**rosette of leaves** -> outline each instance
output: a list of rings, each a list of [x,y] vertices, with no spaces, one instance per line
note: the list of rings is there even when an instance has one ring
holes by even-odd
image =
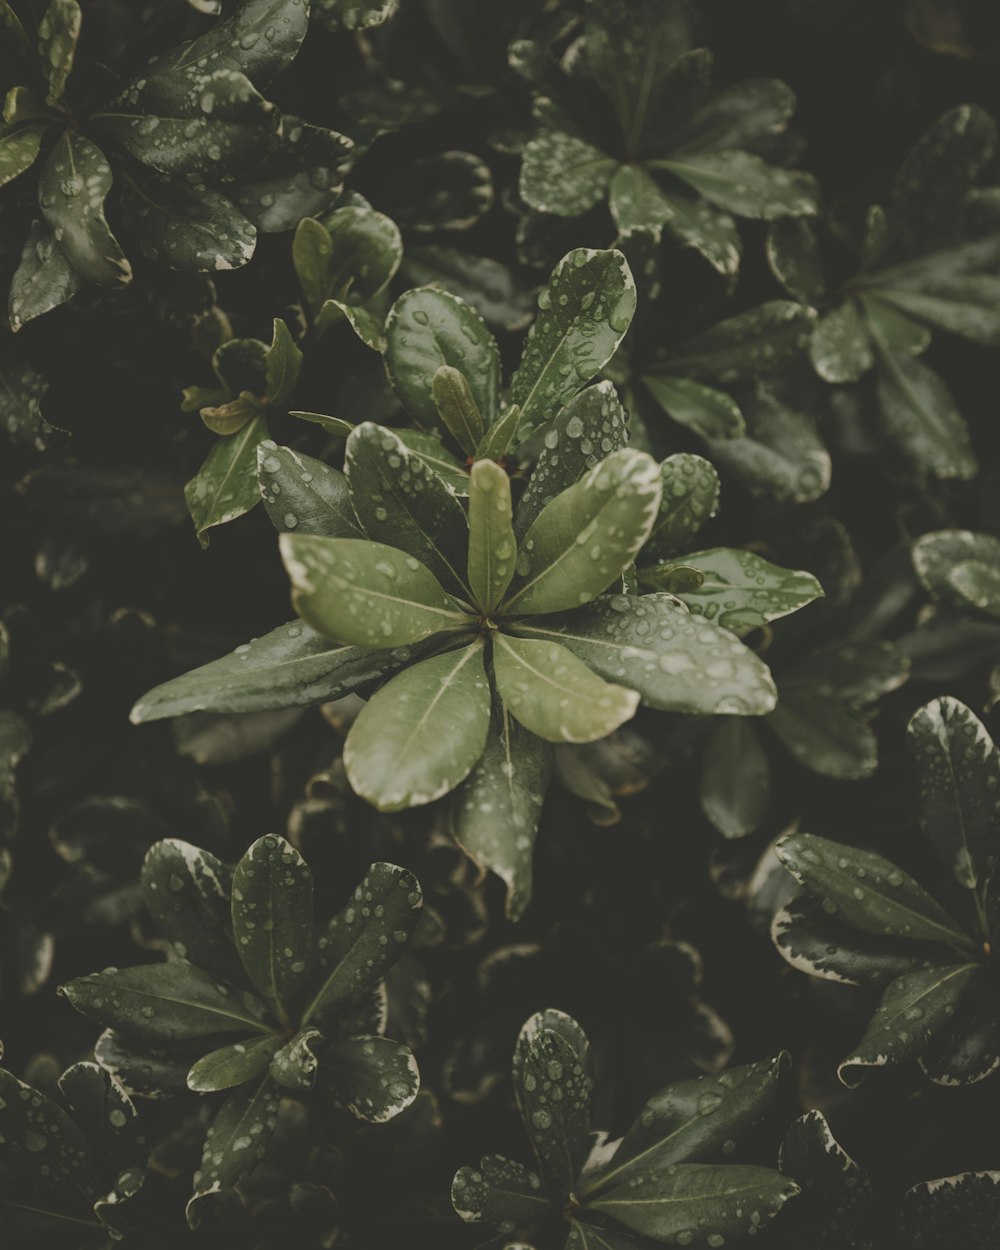
[[[218,384],[214,387],[189,387],[184,390],[182,411],[199,411],[204,425],[219,437],[197,474],[185,485],[185,498],[201,546],[209,545],[208,530],[247,514],[260,500],[257,478],[258,448],[268,437],[268,415],[284,409],[296,385],[302,361],[302,352],[295,343],[285,321],[275,317],[271,345],[257,339],[227,339],[213,352],[212,365]]]
[[[579,1024],[559,1011],[548,1010],[532,1017],[521,1031],[513,1056],[513,1082],[518,1109],[535,1155],[537,1171],[499,1155],[484,1156],[477,1168],[462,1167],[453,1181],[452,1202],[463,1220],[491,1225],[502,1235],[512,1234],[538,1248],[641,1247],[652,1243],[721,1245],[738,1236],[758,1233],[800,1188],[773,1168],[728,1162],[740,1139],[764,1120],[770,1110],[784,1063],[782,1057],[671,1085],[653,1094],[621,1141],[611,1142],[591,1126],[591,1100],[594,1088],[589,1043]]]
[[[268,834],[253,844],[233,870],[205,851],[174,839],[158,842],[146,856],[141,875],[142,898],[175,955],[167,962],[99,973],[73,980],[60,989],[75,1008],[107,1029],[94,1050],[99,1062],[132,1091],[156,1097],[190,1090],[200,1094],[226,1092],[208,1130],[187,1218],[196,1226],[204,1197],[236,1186],[265,1155],[281,1097],[315,1095],[365,1121],[384,1122],[408,1106],[419,1088],[416,1064],[410,1049],[384,1036],[383,977],[406,948],[419,918],[422,898],[416,878],[386,862],[373,865],[346,906],[322,928],[313,930],[312,874],[300,855],[281,837]]]
[[[82,1248],[105,1246],[134,1232],[151,1232],[146,1186],[149,1149],[135,1105],[119,1081],[92,1061],[73,1064],[58,1080],[61,1103],[0,1067],[0,1208],[5,1233],[22,1245]],[[156,1238],[143,1244],[161,1244]]]
[[[732,279],[738,273],[742,247],[736,219],[771,219],[815,214],[819,188],[811,175],[780,166],[790,150],[786,128],[796,105],[793,92],[775,79],[748,79],[718,91],[712,87],[713,57],[709,49],[694,47],[690,7],[680,0],[627,3],[623,0],[590,0],[582,33],[571,42],[557,67],[540,48],[514,44],[515,61],[532,80],[538,131],[524,149],[519,188],[522,199],[538,212],[574,218],[607,199],[619,232],[643,229],[658,238],[665,232],[678,246],[696,249],[718,272]]]
[[[996,796],[1000,789],[1000,753],[978,718],[958,700],[942,697],[919,709],[908,726],[908,741],[919,774],[920,828],[942,867],[932,894],[907,872],[878,853],[802,833],[779,841],[776,854],[804,891],[775,917],[771,934],[780,953],[794,967],[817,977],[881,991],[881,999],[863,1038],[837,1069],[842,1083],[856,1087],[870,1069],[917,1059],[926,1075],[944,1086],[979,1082],[1000,1066],[1000,1004],[995,985],[998,903],[995,874],[1000,848],[996,823]]]
[[[303,216],[325,209],[335,196],[352,146],[344,136],[281,114],[260,91],[295,58],[309,25],[307,0],[249,0],[207,32],[160,55],[133,77],[122,67],[125,85],[109,99],[99,45],[79,64],[76,55],[85,16],[77,0],[50,0],[31,35],[5,3],[4,39],[10,40],[24,79],[7,93],[0,139],[0,184],[17,180],[8,195],[28,195],[27,171],[37,168],[37,216],[32,223],[10,288],[9,317],[13,329],[65,302],[88,283],[114,290],[131,281],[133,267],[117,235],[135,241],[139,255],[185,271],[199,273],[240,267],[252,258],[258,232],[288,231]],[[112,208],[114,229],[105,213]]]
[[[845,220],[833,219],[830,250],[838,243],[840,254],[828,270],[824,265],[825,239],[822,247],[809,222],[777,222],[769,235],[768,254],[772,270],[790,293],[823,311],[810,337],[809,355],[816,373],[829,384],[844,384],[872,377],[875,403],[883,433],[922,477],[971,479],[978,469],[968,427],[944,378],[923,359],[937,331],[985,346],[1000,347],[1000,188],[977,185],[994,160],[996,125],[983,109],[966,104],[945,114],[924,133],[901,165],[885,203],[869,206],[860,230]]]

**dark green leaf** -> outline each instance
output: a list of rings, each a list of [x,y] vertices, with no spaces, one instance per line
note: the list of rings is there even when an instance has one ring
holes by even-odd
[[[936,699],[917,711],[908,725],[908,743],[919,772],[921,805],[920,824],[925,835],[951,869],[960,885],[973,890],[993,876],[1000,848],[996,834],[996,806],[1000,790],[1000,753],[982,723],[967,706],[952,698]]]
[[[495,341],[477,312],[455,296],[430,286],[406,292],[393,306],[386,323],[385,367],[390,382],[409,414],[426,429],[439,428],[439,418],[433,394],[433,377],[443,364],[457,369],[468,381],[478,409],[486,425],[492,424],[497,413],[500,376],[499,352]]]
[[[240,860],[234,871],[232,889],[232,921],[234,942],[250,981],[286,1024],[290,1016],[290,1006],[304,983],[311,954],[312,938],[312,874],[299,853],[284,839],[274,834],[267,834],[253,843]]]
[[[844,1084],[853,1088],[860,1084],[868,1069],[899,1063],[917,1054],[949,1025],[960,1001],[982,969],[975,963],[944,965],[907,973],[893,981],[886,987],[880,1003],[862,1039],[849,1056],[838,1065],[838,1075]]]
[[[45,128],[38,123],[18,128],[0,126],[0,187],[11,181],[33,165],[38,154]]]
[[[413,658],[414,652],[406,647],[373,650],[367,647],[342,646],[331,643],[302,622],[294,621],[237,648],[233,653],[154,688],[137,702],[130,715],[135,724],[197,712],[246,713],[327,702],[369,685]]]
[[[700,530],[717,513],[720,488],[718,475],[710,463],[702,457],[688,453],[679,453],[665,459],[660,465],[662,493],[659,511],[650,536],[642,550],[640,559],[644,563],[653,558],[661,558],[672,553]]]
[[[539,1223],[552,1211],[547,1194],[542,1190],[540,1178],[522,1165],[497,1155],[483,1157],[478,1168],[464,1167],[457,1172],[451,1187],[451,1200],[456,1213],[466,1222],[487,1223],[494,1226],[501,1233],[512,1233],[519,1227]]]
[[[96,284],[114,288],[128,283],[132,276],[131,266],[109,227],[104,214],[104,203],[112,184],[111,168],[101,150],[87,138],[70,129],[63,133],[50,152],[39,174],[39,204],[45,219],[72,265],[82,277]]]
[[[145,1166],[150,1149],[140,1126],[138,1111],[118,1080],[93,1062],[86,1061],[73,1064],[59,1078],[59,1089],[74,1119],[85,1135],[101,1167],[115,1176],[127,1168]]]
[[[970,938],[945,910],[916,880],[879,854],[807,834],[792,834],[777,843],[776,851],[782,863],[801,885],[820,902],[825,911],[864,933],[882,936],[944,943],[964,949],[970,946]]]
[[[232,871],[212,854],[179,839],[162,839],[150,848],[143,862],[140,879],[143,902],[163,935],[172,944],[177,955],[228,981],[241,980],[242,968],[228,932]]]
[[[282,1038],[277,1033],[262,1037],[256,1037],[228,1044],[203,1056],[192,1065],[186,1079],[187,1088],[198,1093],[208,1093],[229,1089],[260,1078],[267,1072],[273,1055],[282,1045]]]
[[[540,453],[517,506],[514,525],[516,535],[522,537],[544,507],[563,491],[573,485],[609,453],[623,449],[628,441],[627,417],[612,383],[605,380],[584,389],[570,399],[546,429]]]
[[[268,1033],[262,1005],[244,991],[222,983],[184,961],[177,961],[102,972],[79,978],[59,989],[76,1009],[105,1027],[120,1029],[127,1037],[150,1042],[183,1041],[229,1033]]]
[[[322,1043],[322,1035],[318,1029],[308,1028],[300,1031],[275,1053],[271,1061],[269,1070],[273,1079],[285,1089],[302,1093],[315,1087],[319,1063],[314,1050]]]
[[[996,572],[1000,564],[1000,540],[992,535],[960,530],[940,530],[923,535],[911,546],[913,565],[922,584],[937,599],[965,611],[975,609],[993,616],[1000,616],[1000,589]]]
[[[529,637],[558,640],[605,679],[634,687],[646,704],[661,710],[701,714],[761,715],[774,708],[775,688],[765,664],[728,631],[690,614],[670,594],[608,595],[587,606],[563,615],[522,622],[517,629]]]
[[[468,382],[462,373],[450,365],[443,365],[436,372],[432,380],[432,391],[441,423],[468,456],[474,455],[484,433],[483,421]]]
[[[760,825],[767,810],[770,796],[770,768],[758,732],[746,718],[728,716],[713,732],[705,746],[700,781],[700,800],[702,809],[715,828],[727,838],[743,837],[755,831]]]
[[[199,541],[205,547],[209,541],[208,530],[243,516],[259,502],[260,496],[257,480],[257,447],[269,436],[263,415],[257,415],[238,432],[216,442],[197,475],[186,484],[184,492]]]
[[[539,298],[539,312],[526,338],[519,367],[510,382],[510,403],[520,405],[522,436],[553,418],[573,394],[598,374],[613,356],[630,325],[636,304],[635,282],[622,253],[579,248],[567,254],[556,267]]]
[[[478,863],[498,875],[506,885],[506,913],[513,921],[520,919],[532,896],[532,858],[534,843],[552,765],[552,750],[547,744],[522,728],[502,705],[494,709],[485,749],[469,776],[456,793],[452,813],[452,832],[464,850]]]
[[[75,53],[82,25],[82,13],[78,0],[50,0],[38,24],[38,53],[47,77],[48,88],[47,103],[56,104],[61,100],[74,63]]]
[[[703,438],[711,440],[734,439],[742,437],[745,432],[743,415],[734,400],[724,392],[687,379],[650,373],[643,376],[642,381],[659,407],[671,418]]]
[[[515,719],[533,734],[550,742],[590,742],[604,737],[633,716],[640,698],[634,691],[604,680],[596,674],[570,650],[551,640],[515,638],[498,632],[494,637],[493,661],[495,681],[501,698]]]
[[[281,406],[294,390],[302,362],[302,352],[293,341],[286,322],[282,319],[274,318],[272,342],[264,356],[265,378],[264,400],[274,406]]]
[[[799,351],[807,342],[816,318],[815,310],[797,303],[774,300],[724,321],[684,343],[663,360],[663,370],[712,385],[723,386],[769,373],[778,363]]]
[[[44,222],[37,220],[31,224],[21,255],[19,264],[12,279],[8,299],[8,314],[11,330],[16,332],[30,321],[52,310],[72,298],[84,286],[84,280],[73,266],[52,232]]]
[[[537,211],[567,217],[577,216],[587,211],[602,199],[618,164],[616,160],[592,145],[567,133],[544,129],[538,136],[530,140],[524,149],[518,189],[523,200]]]
[[[741,217],[770,220],[786,216],[814,215],[818,210],[819,185],[812,175],[771,165],[751,153],[733,150],[720,152],[692,152],[649,163],[678,177],[719,208]]]
[[[976,474],[977,464],[967,427],[943,378],[922,361],[885,350],[879,342],[877,381],[881,417],[886,434],[899,449],[922,473],[941,478],[969,479]]]
[[[810,573],[782,568],[748,551],[728,548],[715,548],[711,550],[684,555],[684,564],[705,574],[695,589],[674,591],[694,615],[702,616],[739,635],[743,635],[771,621],[794,612],[823,595],[822,587]]]
[[[436,245],[407,248],[402,264],[403,272],[409,285],[436,286],[451,292],[476,309],[489,325],[497,329],[512,331],[524,328],[531,320],[533,303],[529,293],[524,291],[510,268],[491,258],[476,256],[455,248]]]
[[[264,439],[258,446],[258,482],[266,511],[278,532],[293,531],[326,537],[361,537],[361,531],[350,502],[348,484],[343,473],[314,458]]]
[[[344,764],[353,789],[380,810],[391,811],[426,804],[452,791],[469,773],[484,750],[490,719],[490,690],[484,667],[482,641],[417,663],[391,679],[372,698],[352,726],[344,747]]]
[[[874,353],[867,326],[856,301],[849,299],[821,317],[814,328],[809,347],[810,359],[818,375],[829,383],[857,382],[874,364]]]
[[[800,217],[783,217],[771,223],[767,232],[766,249],[767,259],[772,272],[788,293],[805,304],[814,305],[825,295],[825,284],[818,240],[814,226],[808,219]]]
[[[333,539],[287,533],[280,537],[281,554],[293,586],[293,605],[307,623],[327,637],[353,646],[384,649],[410,645],[436,633],[464,629],[471,618],[446,594],[434,575],[414,558],[393,547],[360,539]]]
[[[210,1127],[206,1138],[200,1167],[194,1177],[194,1194],[187,1204],[187,1218],[191,1228],[196,1228],[202,1220],[201,1205],[207,1196],[230,1189],[240,1183],[264,1157],[276,1125],[279,1105],[279,1090],[268,1075],[259,1084],[249,1083],[236,1089],[223,1104]]]
[[[243,215],[262,233],[278,233],[294,229],[302,219],[322,212],[333,203],[340,190],[344,174],[354,150],[351,140],[335,131],[306,123],[299,118],[282,115],[277,136],[279,147],[229,190],[231,197]]]
[[[419,1074],[414,1056],[406,1046],[381,1036],[360,1036],[334,1043],[324,1050],[319,1076],[320,1087],[336,1105],[364,1121],[382,1123],[396,1117],[415,1100],[419,1087]]]
[[[584,604],[602,593],[634,558],[649,535],[661,501],[662,488],[659,467],[647,454],[623,448],[602,460],[575,483],[546,504],[526,532],[520,544],[516,575],[502,608],[505,615],[560,611]]]
[[[144,255],[180,270],[201,273],[240,268],[253,257],[256,244],[256,229],[227,197],[213,188],[180,184],[134,167],[122,176],[122,190],[125,210],[139,236]]]
[[[317,959],[322,972],[320,983],[302,1016],[303,1024],[313,1021],[321,1023],[336,1008],[357,999],[377,983],[399,957],[413,936],[421,915],[422,896],[419,884],[411,873],[392,864],[374,863],[355,890],[351,901],[330,922],[316,944]]]
[[[418,456],[410,452],[394,432],[373,422],[364,422],[352,431],[346,443],[345,466],[353,508],[368,537],[379,543],[387,543],[415,558],[451,591],[467,598],[469,594],[465,579],[468,525],[463,507],[444,481]]]

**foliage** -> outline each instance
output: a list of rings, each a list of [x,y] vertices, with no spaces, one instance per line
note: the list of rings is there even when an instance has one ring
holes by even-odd
[[[1000,324],[997,20],[986,0],[760,0],[0,0],[0,283],[8,294],[0,353],[0,1225],[17,1246],[390,1250],[617,1250],[747,1241],[780,1250],[994,1250],[998,1220],[1000,664],[1000,445],[994,408]]]

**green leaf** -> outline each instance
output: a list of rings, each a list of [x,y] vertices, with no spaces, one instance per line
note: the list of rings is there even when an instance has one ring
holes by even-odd
[[[404,1111],[415,1099],[419,1089],[420,1080],[416,1060],[407,1046],[380,1036],[359,1036],[334,1043],[324,1051],[319,1077],[321,1088],[335,1105],[370,1123],[384,1123]]]
[[[228,1033],[268,1033],[264,1010],[260,1003],[242,990],[226,985],[184,961],[176,961],[117,970],[113,969],[79,978],[61,987],[60,991],[78,1011],[105,1027],[119,1029],[128,1037],[141,1041],[164,1042],[186,1041]]]
[[[869,335],[873,343],[882,342],[889,351],[904,356],[917,356],[926,351],[933,339],[930,328],[907,315],[892,304],[865,294],[862,300],[862,305],[868,325]]]
[[[273,1055],[269,1070],[272,1078],[285,1089],[300,1092],[310,1090],[315,1086],[319,1065],[314,1049],[323,1039],[319,1029],[309,1028],[300,1031]]]
[[[286,322],[279,318],[274,318],[272,343],[264,355],[264,361],[266,381],[264,399],[272,406],[281,406],[294,390],[302,362],[302,352],[293,341]]]
[[[304,983],[311,954],[312,938],[312,874],[299,853],[284,839],[274,834],[267,834],[252,844],[239,861],[234,872],[232,890],[232,921],[234,942],[250,981],[286,1025],[290,1017],[291,1005]]]
[[[260,401],[248,392],[244,392],[236,399],[218,406],[203,407],[200,411],[202,420],[207,428],[220,436],[228,437],[236,433],[257,415],[261,415],[263,410]]]
[[[393,811],[426,804],[452,791],[469,773],[484,750],[490,721],[490,692],[484,667],[482,641],[421,661],[397,675],[375,693],[352,726],[344,746],[344,764],[352,788],[381,811]]]
[[[805,304],[814,305],[827,293],[816,229],[808,219],[801,217],[783,217],[772,222],[767,230],[766,253],[769,266],[773,274],[790,295]]]
[[[184,493],[199,541],[206,548],[209,541],[208,530],[244,515],[261,500],[257,480],[257,447],[269,436],[264,415],[257,415],[232,436],[221,438],[216,442],[198,473],[185,486]]]
[[[666,415],[705,439],[733,439],[741,437],[745,432],[745,422],[739,407],[731,397],[724,392],[684,378],[648,373],[642,377],[642,382],[654,400]]]
[[[684,343],[663,359],[663,370],[712,385],[724,386],[770,373],[782,360],[797,354],[808,341],[816,316],[815,310],[794,302],[773,300],[721,322]]]
[[[549,640],[516,638],[498,633],[494,635],[493,664],[498,692],[512,715],[530,732],[550,742],[590,742],[606,736],[633,716],[639,701],[636,692],[603,680],[567,648]]]
[[[160,173],[183,175],[194,181],[212,183],[244,172],[272,150],[278,139],[280,115],[243,73],[214,64],[211,69],[188,64],[179,73],[150,74],[129,85],[105,110],[92,115],[93,126],[141,164]]]
[[[506,885],[506,915],[515,922],[523,916],[532,894],[532,857],[534,844],[553,761],[552,747],[520,727],[502,705],[494,709],[485,749],[469,776],[456,793],[452,810],[452,831],[461,846],[478,864],[499,876]]]
[[[15,358],[9,358],[0,369],[0,426],[12,441],[43,451],[66,440],[69,433],[48,422],[42,412],[41,403],[50,388],[46,379],[34,369]]]
[[[801,692],[787,691],[779,686],[780,698],[777,706],[768,717],[768,724],[783,744],[802,765],[821,775],[842,780],[852,780],[871,775],[877,767],[877,740],[865,718],[839,700],[834,694],[826,696],[814,690]]]
[[[591,1203],[591,1209],[610,1216],[634,1231],[657,1240],[683,1243],[686,1235],[727,1239],[745,1233],[748,1219],[758,1229],[774,1218],[787,1200],[799,1193],[798,1185],[771,1169],[747,1165],[717,1164],[681,1164],[665,1173],[652,1172],[608,1192]]]
[[[256,245],[257,233],[254,226],[226,195],[211,187],[179,183],[138,167],[133,167],[121,175],[121,190],[124,210],[139,238],[144,255],[186,272],[207,273],[240,268],[252,258]]]
[[[128,283],[132,276],[131,266],[109,227],[104,214],[104,203],[112,185],[111,167],[101,150],[87,138],[72,130],[65,130],[51,150],[40,172],[38,194],[42,214],[74,268],[86,279],[99,285],[114,288]]]
[[[309,312],[315,317],[330,293],[331,287],[331,261],[333,246],[329,232],[319,220],[306,216],[298,223],[292,243],[292,258],[297,277]]]
[[[51,0],[38,23],[38,54],[46,75],[48,86],[47,103],[54,106],[60,102],[73,67],[76,48],[82,25],[82,13],[78,0]]]
[[[520,1227],[541,1223],[552,1212],[548,1196],[542,1188],[540,1178],[521,1164],[496,1155],[483,1157],[478,1168],[462,1167],[455,1175],[451,1189],[451,1202],[462,1221],[491,1224],[502,1234],[512,1233]]]
[[[280,233],[295,229],[302,219],[327,210],[340,192],[345,172],[353,156],[354,146],[351,140],[338,132],[304,122],[301,118],[283,114],[279,123],[276,149],[228,190],[234,203],[259,232]]]
[[[776,844],[776,852],[783,865],[808,892],[819,900],[825,911],[864,933],[882,936],[944,943],[964,949],[970,947],[970,938],[936,900],[915,880],[881,855],[807,834],[791,834]]]
[[[502,599],[514,574],[517,546],[512,523],[510,480],[505,470],[491,460],[481,460],[474,464],[470,476],[469,499],[468,582],[474,601],[485,615],[490,615]]]
[[[921,801],[920,824],[925,836],[949,866],[960,885],[973,890],[991,878],[997,866],[996,805],[1000,789],[1000,752],[981,722],[967,706],[952,698],[939,698],[916,711],[907,728],[908,745],[918,769]]]
[[[320,227],[326,234],[326,247],[315,228],[319,223],[301,222],[293,248],[293,255],[307,299],[315,314],[325,299],[336,298],[351,304],[361,304],[370,300],[387,287],[397,271],[403,254],[403,246],[398,227],[390,218],[366,206],[348,205],[328,214]],[[303,270],[299,266],[299,248],[305,264],[307,239],[310,259],[308,290]],[[300,249],[300,233],[303,237]]]
[[[370,685],[415,657],[413,651],[405,647],[378,650],[333,644],[301,622],[295,620],[241,646],[232,653],[154,688],[141,698],[132,709],[131,720],[137,724],[196,712],[247,713],[328,702]]]
[[[477,407],[486,425],[491,425],[497,413],[500,378],[499,348],[478,313],[456,296],[429,286],[405,292],[393,306],[385,323],[386,346],[384,359],[387,376],[401,402],[413,419],[427,429],[439,428],[439,417],[433,393],[433,377],[444,364],[456,368],[467,379]]]
[[[8,316],[11,329],[15,333],[30,321],[58,307],[73,297],[84,286],[84,280],[73,266],[52,232],[44,222],[36,219],[29,229],[17,268],[11,282],[8,298]]]
[[[559,1012],[547,1011],[531,1017],[523,1027],[516,1043],[513,1067],[515,1096],[543,1178],[552,1190],[560,1194],[573,1192],[577,1178],[590,1150],[590,1118],[593,1087],[588,1039],[575,1021]]]
[[[628,419],[612,383],[604,380],[581,390],[569,400],[554,419],[547,425],[538,458],[519,500],[514,519],[514,532],[521,538],[545,506],[559,494],[573,485],[609,453],[623,449],[628,441]]]
[[[791,966],[809,975],[831,981],[880,989],[904,973],[950,962],[954,954],[942,945],[867,934],[851,927],[807,893],[795,898],[775,914],[771,928],[771,937],[778,951]]]
[[[609,180],[619,164],[615,159],[587,142],[564,132],[544,130],[524,146],[518,191],[523,200],[537,211],[565,217],[579,216],[596,204],[605,196]]]
[[[946,1250],[954,1228],[968,1229],[970,1240],[979,1236],[978,1230],[984,1230],[987,1238],[1000,1217],[1000,1178],[996,1170],[986,1171],[965,1171],[953,1176],[922,1182],[907,1190],[903,1197],[903,1208],[899,1235],[917,1246],[921,1243],[934,1250]]]
[[[815,326],[809,345],[810,359],[817,374],[828,383],[857,382],[874,364],[874,352],[866,323],[856,301],[849,299],[819,319]]]
[[[938,966],[907,973],[893,981],[886,987],[879,1006],[859,1044],[838,1066],[837,1072],[841,1082],[851,1088],[858,1086],[866,1074],[866,1069],[900,1063],[918,1053],[949,1026],[958,1005],[981,970],[980,965],[966,963]]]
[[[205,1055],[192,1065],[186,1079],[187,1088],[197,1093],[209,1093],[229,1089],[260,1078],[268,1071],[272,1056],[282,1047],[282,1037],[276,1033],[268,1036],[230,1043]]]
[[[977,464],[967,427],[944,380],[923,361],[892,353],[877,340],[878,349],[877,390],[882,423],[886,434],[899,449],[921,472],[940,478],[969,479],[976,474]]]
[[[879,296],[907,317],[915,318],[932,326],[987,346],[1000,346],[1000,315],[997,311],[997,301],[1000,294],[1000,280],[994,275],[972,275],[925,284],[924,290],[910,291],[898,288],[880,289]]]
[[[534,301],[517,280],[511,268],[491,258],[472,255],[462,249],[435,245],[408,247],[401,267],[408,284],[440,287],[451,292],[475,308],[489,325],[497,329],[512,331],[523,329],[531,320]]]
[[[782,1072],[788,1067],[788,1055],[783,1053],[772,1059],[730,1069],[722,1075],[703,1076],[670,1084],[649,1099],[606,1164],[588,1178],[582,1191],[586,1197],[617,1189],[650,1174],[666,1172],[674,1165],[709,1162],[733,1150],[737,1141],[758,1127],[766,1118],[774,1102]]]
[[[150,1150],[141,1129],[137,1109],[118,1080],[92,1061],[74,1063],[59,1078],[59,1089],[74,1119],[86,1136],[101,1167],[116,1176],[128,1167],[145,1167]]]
[[[516,405],[512,405],[503,412],[486,432],[476,452],[476,458],[494,460],[498,462],[504,461],[515,442],[520,420],[520,408]],[[461,492],[457,486],[453,486],[457,493],[467,493],[468,482],[466,478],[464,488]],[[406,439],[412,447],[415,435],[409,434]]]
[[[469,597],[465,579],[468,524],[463,506],[442,479],[419,456],[412,454],[394,432],[373,422],[365,422],[350,432],[345,449],[345,467],[353,508],[366,534],[374,541],[387,544],[417,559],[452,592]]]
[[[460,497],[468,494],[469,477],[465,464],[446,448],[437,436],[419,431],[398,429],[393,432],[404,445],[431,469]],[[486,435],[486,441],[499,432],[506,419],[500,419]]]
[[[510,383],[510,402],[521,407],[521,436],[552,419],[577,390],[594,378],[613,356],[630,325],[636,306],[635,283],[624,256],[615,250],[598,251],[580,248],[567,253],[554,269],[548,283],[539,296],[539,312],[524,343],[521,362]]]
[[[692,613],[701,616],[741,636],[771,621],[794,612],[823,595],[822,587],[811,573],[782,568],[748,551],[728,548],[715,548],[684,555],[684,564],[703,572],[704,578],[695,589],[676,592]]]
[[[395,865],[379,862],[372,865],[345,908],[330,920],[324,934],[316,942],[316,953],[322,976],[319,986],[303,1013],[303,1025],[314,1020],[321,1023],[338,1007],[353,1002],[378,983],[403,952],[414,934],[421,916],[422,896],[419,884],[411,873]]]
[[[987,112],[975,105],[960,105],[938,118],[919,139],[900,167],[895,180],[889,205],[889,217],[894,228],[907,243],[914,243],[926,232],[949,222],[964,197],[991,160],[996,146],[996,126]]]
[[[346,438],[356,425],[343,419],[322,414],[302,411],[290,411],[288,415],[320,426],[326,432],[335,438]]]
[[[785,130],[795,110],[796,102],[795,94],[787,84],[777,79],[756,77],[741,80],[729,86],[707,93],[707,98],[700,98],[674,132],[673,146],[683,151],[727,153],[733,150],[745,148],[752,151]]]
[[[718,475],[712,465],[702,457],[688,453],[679,453],[666,458],[660,465],[662,488],[660,508],[652,530],[641,554],[642,562],[671,554],[701,529],[718,511],[720,488]]]
[[[11,181],[33,165],[38,154],[45,127],[39,123],[18,128],[0,127],[0,187]]]
[[[93,1220],[92,1205],[101,1192],[101,1184],[91,1149],[80,1129],[59,1105],[37,1090],[18,1080],[8,1071],[0,1069],[0,1131],[4,1138],[3,1151],[4,1174],[0,1198],[6,1224],[14,1212],[27,1207],[32,1212],[82,1224]]]
[[[276,1126],[279,1106],[279,1090],[268,1075],[257,1084],[249,1083],[236,1089],[224,1102],[209,1129],[205,1141],[201,1164],[194,1177],[194,1193],[187,1205],[187,1221],[192,1228],[197,1228],[202,1218],[201,1205],[209,1195],[228,1190],[239,1184],[264,1157]]]
[[[162,839],[150,847],[143,862],[140,879],[143,902],[161,932],[181,958],[189,959],[198,967],[231,982],[242,979],[242,968],[228,931],[232,871],[212,854],[179,839]]]
[[[1000,588],[997,584],[996,570],[1000,565],[1000,540],[992,535],[960,530],[940,530],[923,535],[912,545],[911,552],[914,568],[921,582],[934,598],[965,611],[972,609],[985,612],[991,616],[1000,616]]]
[[[293,605],[307,623],[326,637],[352,646],[385,649],[407,646],[439,632],[459,630],[468,626],[471,619],[445,592],[433,574],[415,558],[387,545],[359,539],[337,539],[287,533],[280,536],[281,555],[293,585]]]
[[[819,185],[811,174],[770,165],[759,157],[745,151],[689,152],[682,156],[648,162],[653,166],[663,169],[679,178],[716,206],[739,217],[768,220],[789,216],[811,216],[818,211]]]
[[[544,507],[521,540],[516,575],[502,609],[505,615],[560,611],[585,604],[606,589],[637,554],[651,531],[661,500],[662,487],[659,466],[645,453],[624,449],[611,454]]]
[[[700,801],[703,812],[715,828],[727,838],[740,838],[756,831],[764,819],[770,799],[770,770],[767,757],[756,729],[744,717],[726,717],[710,736],[704,750],[700,782]]]
[[[609,595],[571,613],[518,623],[518,631],[530,637],[560,642],[603,678],[635,688],[644,703],[660,710],[698,714],[761,715],[774,708],[775,689],[766,665],[726,629],[687,613],[670,594]]]
[[[169,1045],[156,1045],[135,1043],[109,1029],[99,1036],[94,1047],[94,1057],[102,1067],[118,1080],[129,1095],[157,1099],[187,1093],[186,1077],[190,1064],[190,1057],[185,1057],[187,1047],[179,1051]]]
[[[276,530],[338,538],[361,537],[361,531],[350,502],[347,479],[343,473],[314,458],[264,439],[258,446],[258,482],[265,508]]]
[[[266,386],[266,363],[267,345],[257,338],[228,338],[217,347],[212,356],[212,367],[223,386],[232,394],[240,394],[246,392],[255,397],[262,396]]]
[[[467,455],[473,456],[483,436],[484,430],[483,422],[470,387],[464,375],[452,366],[443,365],[436,372],[432,380],[432,392],[441,423]]]
[[[809,502],[824,494],[829,487],[832,473],[831,457],[817,431],[815,420],[805,407],[793,407],[764,390],[758,390],[743,408],[747,429],[746,437],[709,440],[709,451],[715,464],[724,472],[739,480],[752,496],[782,504]]]

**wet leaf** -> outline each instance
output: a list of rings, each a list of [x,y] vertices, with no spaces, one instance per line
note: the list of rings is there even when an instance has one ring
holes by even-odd
[[[348,484],[344,474],[321,461],[286,447],[280,447],[268,439],[258,444],[258,482],[266,511],[278,532],[295,532],[326,537],[361,537],[361,531],[350,502]]]
[[[199,541],[204,548],[209,542],[208,530],[243,516],[259,502],[260,495],[257,483],[257,448],[269,436],[263,414],[247,422],[236,434],[221,438],[216,442],[198,473],[185,486],[184,493]]]
[[[319,1075],[320,1087],[335,1105],[370,1123],[384,1123],[403,1112],[415,1100],[419,1087],[419,1074],[415,1058],[407,1047],[387,1038],[376,1036],[360,1036],[337,1042],[325,1049]]]

